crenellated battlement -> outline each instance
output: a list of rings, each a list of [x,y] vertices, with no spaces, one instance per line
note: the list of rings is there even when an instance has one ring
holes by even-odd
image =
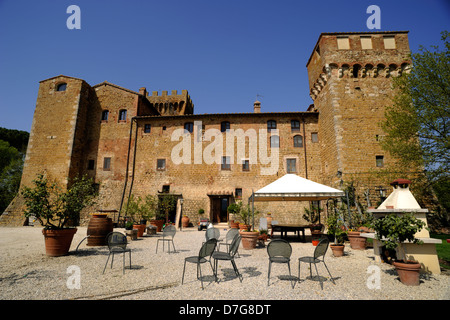
[[[401,64],[391,63],[386,64],[380,63],[377,64],[369,62],[365,63],[343,63],[339,64],[335,63],[327,64],[323,69],[323,71],[312,85],[310,89],[310,96],[314,101],[332,77],[337,79],[348,78],[359,78],[363,79],[372,78],[383,78],[398,77],[405,73],[409,73],[411,69],[411,65],[409,61],[406,61]]]
[[[172,90],[170,94],[167,90],[163,90],[160,95],[158,91],[152,91],[152,95],[145,95],[150,104],[162,115],[176,115],[193,114],[193,109],[194,105],[187,90],[182,90],[180,95],[177,90]]]

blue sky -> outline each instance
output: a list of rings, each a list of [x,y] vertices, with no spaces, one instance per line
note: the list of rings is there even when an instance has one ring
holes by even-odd
[[[81,78],[92,85],[105,81],[136,91],[145,86],[148,91],[177,90],[188,89],[195,106],[194,113],[252,112],[252,106],[257,94],[262,104],[262,111],[304,111],[312,103],[308,89],[306,63],[321,32],[374,31],[367,28],[367,7],[373,3],[381,8],[381,31],[409,30],[410,49],[416,53],[420,46],[441,45],[440,32],[449,29],[450,9],[449,0],[372,1],[358,0],[349,1],[251,0],[171,0],[149,1],[54,0],[40,1],[0,0],[0,127],[30,131],[40,81],[61,74]],[[81,8],[81,30],[70,30],[66,27],[67,7],[74,4]]]

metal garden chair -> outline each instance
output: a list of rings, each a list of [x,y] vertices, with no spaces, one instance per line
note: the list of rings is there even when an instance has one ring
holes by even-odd
[[[123,234],[119,232],[112,232],[107,235],[107,243],[109,251],[108,259],[107,259],[103,272],[104,273],[110,257],[112,253],[111,269],[113,265],[114,255],[116,253],[122,253],[123,255],[123,272],[124,274],[125,264],[125,253],[129,251],[130,263],[130,269],[131,267],[131,249],[127,248],[127,237]]]
[[[218,248],[219,252],[222,244],[223,245],[226,246],[226,252],[230,252],[230,247],[233,240],[236,235],[239,235],[239,229],[233,228],[231,228],[227,233],[225,237],[225,242],[220,242]],[[236,253],[239,255],[239,254],[237,251]]]
[[[175,226],[171,225],[169,225],[164,228],[162,238],[157,240],[156,252],[157,254],[159,242],[162,241],[163,241],[163,252],[164,250],[164,246],[165,242],[168,242],[169,254],[170,252],[170,244],[171,242],[175,253],[176,250],[174,244],[173,239],[176,233],[176,229]]]
[[[237,276],[240,280],[241,283],[243,279],[243,278],[241,274],[239,272],[234,260],[234,257],[238,250],[241,241],[241,237],[239,233],[234,236],[234,237],[230,245],[229,250],[230,251],[226,252],[217,251],[213,253],[212,257],[214,260],[214,266],[216,281],[217,283],[218,277],[217,279],[218,265],[218,260],[227,261],[231,261],[234,270]]]
[[[182,284],[184,283],[184,279],[186,264],[186,262],[193,263],[197,264],[197,279],[201,279],[202,289],[204,289],[203,284],[203,282],[201,272],[201,264],[204,263],[209,262],[211,266],[211,268],[214,274],[214,269],[211,263],[211,256],[215,250],[216,249],[217,241],[214,237],[213,239],[209,239],[208,241],[204,242],[197,256],[192,256],[185,258],[183,273],[182,280]]]
[[[299,258],[298,277],[300,281],[300,263],[302,262],[309,263],[310,267],[310,275],[312,279],[312,271],[311,264],[314,263],[315,268],[321,287],[322,291],[323,289],[323,284],[318,272],[318,270],[316,264],[322,262],[323,262],[324,265],[330,276],[331,281],[335,284],[334,280],[330,272],[325,263],[324,259],[327,249],[328,249],[329,241],[327,238],[323,238],[318,244],[315,249],[312,257],[303,257]],[[318,258],[322,257],[322,259]]]
[[[291,283],[292,288],[295,288],[295,283],[292,282],[292,279],[290,265],[290,259],[292,252],[292,248],[290,244],[286,240],[282,239],[275,239],[270,241],[267,247],[267,251],[269,256],[268,282],[269,287],[270,279],[271,267],[272,263],[284,263],[288,265],[289,275]]]
[[[219,241],[220,235],[220,230],[217,228],[213,227],[211,228],[207,228],[205,234],[205,241],[209,241],[207,240],[214,238],[218,241]]]

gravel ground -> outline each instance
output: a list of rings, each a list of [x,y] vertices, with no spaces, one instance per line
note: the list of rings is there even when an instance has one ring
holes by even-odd
[[[176,253],[163,252],[160,247],[155,254],[157,240],[161,235],[145,236],[128,244],[132,251],[132,265],[130,270],[128,254],[126,258],[125,274],[122,273],[122,255],[116,255],[113,267],[108,266],[104,274],[102,274],[108,254],[107,247],[88,247],[85,240],[76,253],[75,248],[86,235],[87,227],[79,227],[71,246],[71,252],[66,256],[53,258],[45,256],[43,235],[40,227],[22,227],[18,228],[0,227],[0,300],[56,300],[75,299],[88,300],[111,299],[184,300],[319,300],[448,300],[450,296],[450,277],[444,274],[427,276],[423,275],[419,286],[411,287],[401,284],[392,265],[374,262],[373,248],[362,251],[353,250],[346,244],[345,257],[335,258],[329,249],[325,260],[336,284],[332,283],[322,263],[318,265],[319,273],[324,281],[324,289],[321,288],[313,266],[313,278],[309,274],[309,265],[302,263],[301,278],[292,290],[286,265],[273,264],[269,288],[267,284],[268,260],[266,248],[247,250],[240,248],[240,257],[236,257],[236,264],[243,277],[242,284],[235,275],[230,262],[219,263],[219,283],[215,282],[209,263],[201,265],[205,289],[201,290],[201,282],[196,279],[196,265],[187,263],[184,285],[181,281],[185,257],[197,255],[204,238],[204,232],[189,228],[177,233],[174,238]],[[314,248],[311,243],[290,242],[293,249],[291,267],[292,275],[296,277],[298,270],[298,257],[312,255]],[[369,272],[373,268],[380,271],[380,289],[369,289],[374,273]],[[80,270],[80,288],[73,288],[74,282],[69,281],[77,274],[70,270]],[[221,228],[221,238],[225,238],[226,230]]]

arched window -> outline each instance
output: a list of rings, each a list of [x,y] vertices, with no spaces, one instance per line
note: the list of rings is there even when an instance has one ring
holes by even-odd
[[[294,147],[298,148],[302,148],[303,146],[303,137],[300,135],[295,135],[293,141],[294,139]]]
[[[103,110],[102,113],[101,119],[102,121],[106,121],[108,120],[109,112],[108,110]]]
[[[122,121],[126,121],[127,115],[127,110],[123,109],[119,111],[119,119],[117,120]]]
[[[66,91],[67,85],[67,83],[61,83],[57,85],[57,91]]]
[[[276,129],[277,127],[276,121],[272,120],[269,120],[267,123],[267,131],[270,132],[271,132],[272,129]]]
[[[279,140],[279,136],[278,135],[274,135],[270,137],[270,147],[275,148],[279,148],[280,144]]]
[[[188,122],[184,124],[184,127],[185,131],[186,131],[190,133],[194,132],[193,131],[193,124],[192,122]]]

